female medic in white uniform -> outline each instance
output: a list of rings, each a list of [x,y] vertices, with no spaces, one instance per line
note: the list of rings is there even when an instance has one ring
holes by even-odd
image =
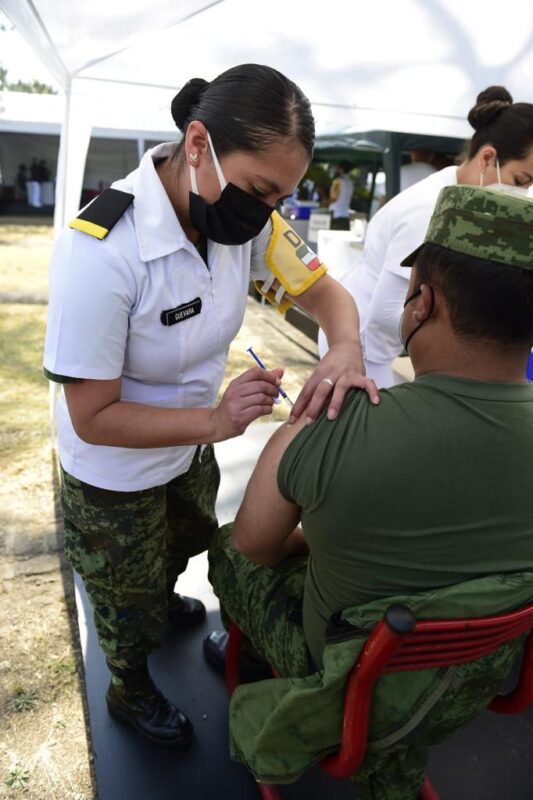
[[[172,116],[184,136],[180,144],[163,144],[146,153],[138,168],[86,207],[58,240],[51,267],[50,302],[44,365],[48,376],[64,385],[58,408],[58,434],[67,557],[82,577],[93,606],[98,637],[112,675],[107,700],[109,711],[155,742],[182,748],[191,742],[192,728],[189,719],[157,690],[147,671],[147,654],[160,644],[166,623],[185,624],[202,621],[206,612],[201,602],[172,593],[178,576],[186,567],[188,558],[206,549],[217,524],[214,509],[219,477],[212,444],[241,434],[255,418],[270,413],[282,371],[251,368],[231,382],[218,405],[214,405],[224,371],[228,347],[242,324],[250,279],[255,279],[278,305],[295,301],[314,316],[327,334],[330,349],[305,386],[293,410],[313,419],[326,401],[333,419],[349,386],[362,386],[377,403],[376,387],[363,377],[357,311],[351,298],[296,241],[273,210],[275,203],[292,193],[304,175],[313,152],[314,124],[309,102],[295,84],[270,67],[245,65],[231,69],[209,83],[196,78],[185,85],[172,102]]]
[[[516,102],[503,86],[492,86],[480,92],[467,117],[475,132],[469,144],[465,160],[458,166],[447,167],[414,184],[391,199],[372,218],[367,228],[362,263],[342,279],[342,283],[356,300],[361,316],[361,334],[367,374],[383,389],[402,381],[392,370],[392,362],[403,350],[399,328],[411,270],[401,267],[401,260],[424,238],[439,192],[443,187],[457,184],[491,186],[497,185],[502,190],[526,194],[533,181],[533,103]],[[326,341],[319,334],[319,350],[322,355],[326,350]]]

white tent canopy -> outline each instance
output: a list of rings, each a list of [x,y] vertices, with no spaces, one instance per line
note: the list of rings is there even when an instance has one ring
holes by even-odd
[[[55,222],[59,225],[77,209],[84,161],[91,130],[92,109],[104,110],[112,124],[120,125],[121,109],[134,107],[146,118],[168,106],[173,93],[191,77],[212,78],[228,67],[245,62],[269,63],[296,81],[311,99],[319,133],[354,132],[375,129],[463,137],[472,133],[464,119],[478,92],[490,84],[504,84],[518,100],[531,100],[531,77],[533,73],[533,4],[524,0],[507,0],[498,13],[484,0],[377,0],[364,4],[355,0],[292,2],[272,0],[265,5],[244,0],[105,0],[58,2],[54,0],[0,0],[1,7],[65,89],[66,111],[61,143],[58,197]]]

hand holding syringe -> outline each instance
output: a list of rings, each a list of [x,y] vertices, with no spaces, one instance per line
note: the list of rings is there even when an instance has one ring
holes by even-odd
[[[250,346],[247,351],[261,369],[266,370],[267,368],[261,360],[255,353]],[[285,392],[281,386],[278,386],[279,392],[281,396],[289,406],[291,408],[293,407],[293,403]],[[278,404],[281,402],[278,398],[274,398],[274,403]]]

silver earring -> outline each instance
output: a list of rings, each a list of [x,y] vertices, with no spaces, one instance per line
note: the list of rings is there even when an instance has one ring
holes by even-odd
[[[190,162],[195,165],[198,160],[198,153],[191,153],[189,156]]]

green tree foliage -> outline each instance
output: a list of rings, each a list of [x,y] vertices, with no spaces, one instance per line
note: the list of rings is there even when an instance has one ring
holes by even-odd
[[[42,82],[36,79],[29,81],[23,81],[19,80],[15,82],[10,82],[8,79],[7,70],[0,62],[0,90],[43,94],[57,94],[57,91],[53,87]]]

